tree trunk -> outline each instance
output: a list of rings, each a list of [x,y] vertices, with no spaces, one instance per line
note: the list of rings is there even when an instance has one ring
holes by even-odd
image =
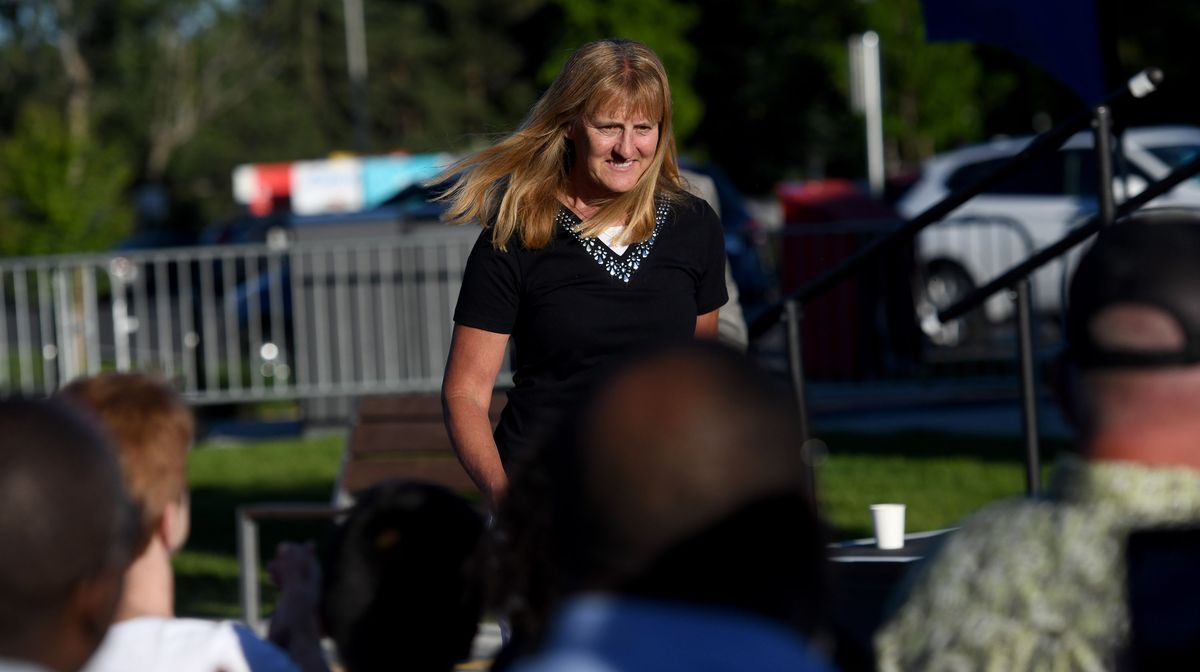
[[[81,148],[90,137],[90,106],[93,82],[91,70],[83,56],[79,44],[79,28],[73,0],[55,0],[58,23],[57,41],[60,60],[68,82],[68,97],[66,103],[66,118],[69,136],[75,149]],[[84,169],[82,156],[77,150],[72,157],[67,176],[70,183],[78,183]]]

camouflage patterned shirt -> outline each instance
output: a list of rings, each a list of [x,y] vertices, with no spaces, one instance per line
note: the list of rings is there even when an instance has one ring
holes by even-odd
[[[1058,466],[1051,494],[1044,499],[1007,501],[987,508],[970,518],[912,578],[899,595],[904,602],[878,634],[875,641],[880,671],[1028,671],[1109,670],[1115,668],[1129,629],[1125,593],[1124,545],[1130,530],[1200,520],[1200,470],[1146,466],[1129,462],[1090,461],[1068,456]]]

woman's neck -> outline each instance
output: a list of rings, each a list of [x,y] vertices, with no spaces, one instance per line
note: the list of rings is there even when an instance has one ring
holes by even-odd
[[[580,177],[580,171],[579,167],[574,167],[565,191],[560,197],[560,201],[583,221],[587,221],[603,208],[605,204],[612,200],[614,194],[597,190],[594,184],[585,177]]]
[[[578,196],[571,193],[565,193],[560,197],[560,201],[582,221],[587,221],[597,213],[602,208],[602,203],[597,199],[590,200],[585,197]]]

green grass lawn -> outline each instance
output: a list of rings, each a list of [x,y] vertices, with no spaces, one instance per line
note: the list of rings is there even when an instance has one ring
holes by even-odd
[[[1019,439],[948,435],[928,432],[908,432],[881,436],[831,435],[824,438],[828,448],[826,457],[818,462],[818,493],[824,516],[838,539],[868,537],[872,535],[869,504],[898,501],[906,504],[906,528],[909,532],[939,529],[955,525],[966,515],[995,500],[1025,494],[1024,446]],[[1055,454],[1067,446],[1062,442],[1044,442],[1041,448],[1043,486]]]
[[[870,537],[870,503],[906,502],[908,531],[945,528],[990,501],[1024,493],[1023,449],[1018,439],[991,439],[916,432],[877,436],[839,434],[823,436],[829,450],[818,466],[818,487],[825,517],[837,538]],[[190,479],[192,490],[192,533],[186,548],[175,559],[178,613],[185,615],[231,617],[239,615],[234,509],[243,503],[290,501],[328,502],[344,442],[344,435],[334,434],[316,438],[223,444],[201,443],[190,457]],[[265,522],[261,526],[261,547],[265,558],[282,539],[322,538],[327,529],[319,524]],[[1043,445],[1043,462],[1048,464],[1062,444]],[[264,588],[264,602],[269,606],[273,594]]]

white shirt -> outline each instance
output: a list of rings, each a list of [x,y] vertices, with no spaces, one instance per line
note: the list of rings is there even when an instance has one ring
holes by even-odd
[[[625,230],[625,225],[615,225],[607,228],[598,235],[598,238],[615,253],[619,256],[623,256],[624,252],[628,249],[629,245],[625,243],[619,244],[613,244],[617,237]]]
[[[114,624],[98,650],[85,668],[83,672],[127,672],[131,670],[154,672],[295,672],[297,668],[287,656],[274,645],[260,639],[244,626],[227,621],[213,621],[185,618],[139,617]]]

